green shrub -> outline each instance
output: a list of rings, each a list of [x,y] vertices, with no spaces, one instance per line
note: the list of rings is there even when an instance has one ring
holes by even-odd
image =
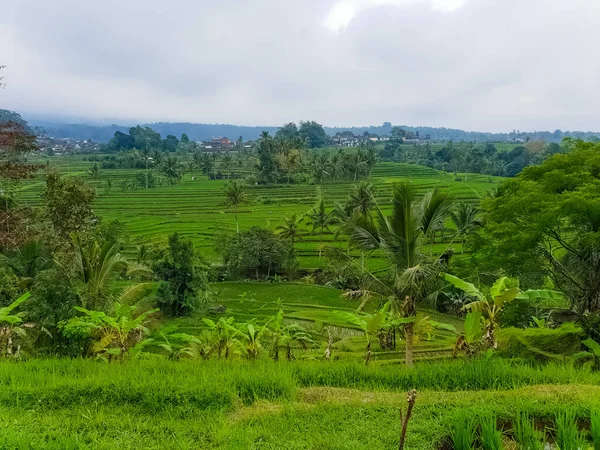
[[[540,328],[531,328],[525,329],[509,328],[501,329],[498,335],[498,352],[500,356],[512,358],[521,358],[532,359],[543,362],[560,359],[566,356],[570,356],[580,350],[583,334],[582,330],[578,327],[571,323],[567,323],[556,329]]]

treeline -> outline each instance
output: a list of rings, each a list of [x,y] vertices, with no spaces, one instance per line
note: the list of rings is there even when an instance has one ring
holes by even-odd
[[[549,143],[542,141],[530,141],[522,145],[515,145],[511,151],[499,151],[494,143],[478,144],[471,142],[463,142],[455,143],[451,140],[439,150],[433,150],[431,144],[413,147],[402,145],[400,141],[388,141],[378,155],[383,159],[389,161],[414,163],[457,174],[462,172],[468,178],[469,173],[511,177],[515,176],[528,166],[540,164],[553,154],[569,152],[571,145],[568,139],[561,145],[553,142]]]
[[[428,135],[435,141],[452,141],[503,142],[514,140],[543,140],[549,142],[559,142],[566,138],[580,139],[590,141],[595,141],[600,137],[600,132],[582,131],[522,131],[514,130],[508,133],[471,132],[462,130],[442,127],[412,126],[400,125],[407,132],[418,133],[423,136]],[[179,136],[186,133],[192,141],[208,140],[214,136],[225,136],[234,137],[241,136],[245,140],[256,140],[264,130],[274,135],[279,128],[275,126],[243,126],[227,124],[201,124],[185,122],[159,122],[147,124],[141,124],[142,127],[149,127],[164,136],[169,135]],[[97,142],[107,142],[114,136],[115,132],[127,133],[130,126],[117,125],[113,124],[108,126],[81,124],[76,123],[66,124],[43,120],[30,120],[31,126],[36,127],[38,131],[59,138],[72,138],[78,140],[86,140],[91,139]],[[393,125],[388,121],[379,126],[349,127],[323,127],[326,134],[331,137],[340,132],[349,131],[357,135],[362,135],[366,132],[373,135],[384,136],[390,135]],[[6,110],[0,110],[0,114],[10,112]]]

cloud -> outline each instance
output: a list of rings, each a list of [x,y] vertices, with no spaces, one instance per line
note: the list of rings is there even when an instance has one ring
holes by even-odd
[[[463,7],[468,0],[342,0],[336,2],[331,9],[325,21],[326,27],[333,31],[341,31],[345,29],[355,17],[367,9],[385,5],[402,6],[409,6],[420,3],[427,4],[435,11],[447,12],[451,12]]]
[[[221,1],[105,0],[101,2],[22,0],[10,3],[0,17],[0,61],[8,87],[0,92],[0,106],[31,115],[64,115],[125,122],[162,120],[266,125],[302,120],[316,120],[328,125],[363,125],[389,121],[396,124],[443,126],[495,131],[518,129],[600,129],[600,92],[596,86],[600,65],[594,32],[600,16],[600,3],[587,0],[355,0],[285,0]],[[338,10],[336,26],[329,22],[332,12]]]

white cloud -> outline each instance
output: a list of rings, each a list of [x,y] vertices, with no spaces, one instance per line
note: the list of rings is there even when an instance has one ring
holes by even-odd
[[[452,12],[462,7],[466,4],[467,0],[340,0],[335,3],[329,12],[325,21],[326,27],[333,31],[340,31],[345,29],[355,17],[364,11],[375,7],[388,5],[399,6],[409,6],[421,3],[426,4],[435,11],[448,12]]]

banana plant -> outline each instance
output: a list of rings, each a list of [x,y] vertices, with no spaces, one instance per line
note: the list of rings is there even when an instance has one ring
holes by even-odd
[[[457,288],[462,290],[469,296],[475,298],[473,302],[466,304],[463,308],[468,311],[481,313],[481,319],[484,332],[484,341],[489,348],[497,348],[497,341],[495,332],[499,315],[505,306],[516,299],[534,300],[535,299],[562,299],[562,294],[558,292],[549,290],[532,290],[522,291],[517,287],[507,287],[508,277],[499,278],[490,288],[488,297],[485,295],[472,284],[458,278],[449,274],[444,274],[445,279]]]
[[[241,342],[237,339],[238,331],[234,324],[234,318],[232,317],[226,318],[222,317],[216,322],[207,318],[202,319],[212,333],[216,342],[217,357],[221,358],[224,350],[224,357],[227,359],[231,355],[238,352],[243,346]]]
[[[475,354],[482,342],[483,332],[481,316],[482,316],[481,312],[477,311],[467,313],[464,324],[464,331],[459,331],[453,324],[441,323],[430,320],[430,325],[434,328],[449,331],[456,335],[456,340],[453,351],[453,358],[456,358],[458,351],[464,351],[468,356]]]
[[[306,349],[310,344],[314,344],[314,342],[306,330],[301,326],[297,324],[284,325],[284,313],[282,308],[270,321],[269,333],[271,338],[271,345],[273,352],[273,361],[279,361],[279,350],[283,347],[286,351],[286,358],[289,362],[293,359],[292,350],[293,346],[297,343]]]
[[[13,340],[14,336],[23,337],[26,335],[25,329],[22,325],[22,317],[18,314],[13,314],[12,311],[18,307],[29,298],[30,294],[29,291],[21,296],[8,306],[0,308],[0,339],[1,353],[3,357],[19,357],[19,346],[15,353]]]
[[[116,302],[114,308],[114,316],[110,316],[103,312],[90,310],[80,307],[74,308],[84,315],[73,318],[61,325],[67,336],[91,337],[92,341],[88,349],[88,353],[106,361],[110,361],[116,357],[122,362],[128,352],[143,341],[144,337],[150,333],[145,325],[149,316],[158,312],[158,307],[133,317],[137,307]]]
[[[600,344],[590,338],[582,342],[589,350],[576,353],[573,357],[578,363],[591,362],[593,370],[600,370]]]
[[[250,322],[244,323],[238,326],[237,331],[237,335],[241,337],[245,341],[243,349],[247,358],[253,360],[258,358],[262,348],[261,339],[268,329],[267,326],[256,326],[252,321]]]
[[[415,322],[415,317],[391,319],[390,311],[391,303],[388,302],[378,311],[374,314],[361,314],[338,311],[334,311],[333,313],[336,320],[361,329],[365,335],[366,341],[365,364],[368,365],[372,356],[372,351],[371,351],[373,339],[377,337],[379,331],[388,326],[394,326],[411,323]]]

